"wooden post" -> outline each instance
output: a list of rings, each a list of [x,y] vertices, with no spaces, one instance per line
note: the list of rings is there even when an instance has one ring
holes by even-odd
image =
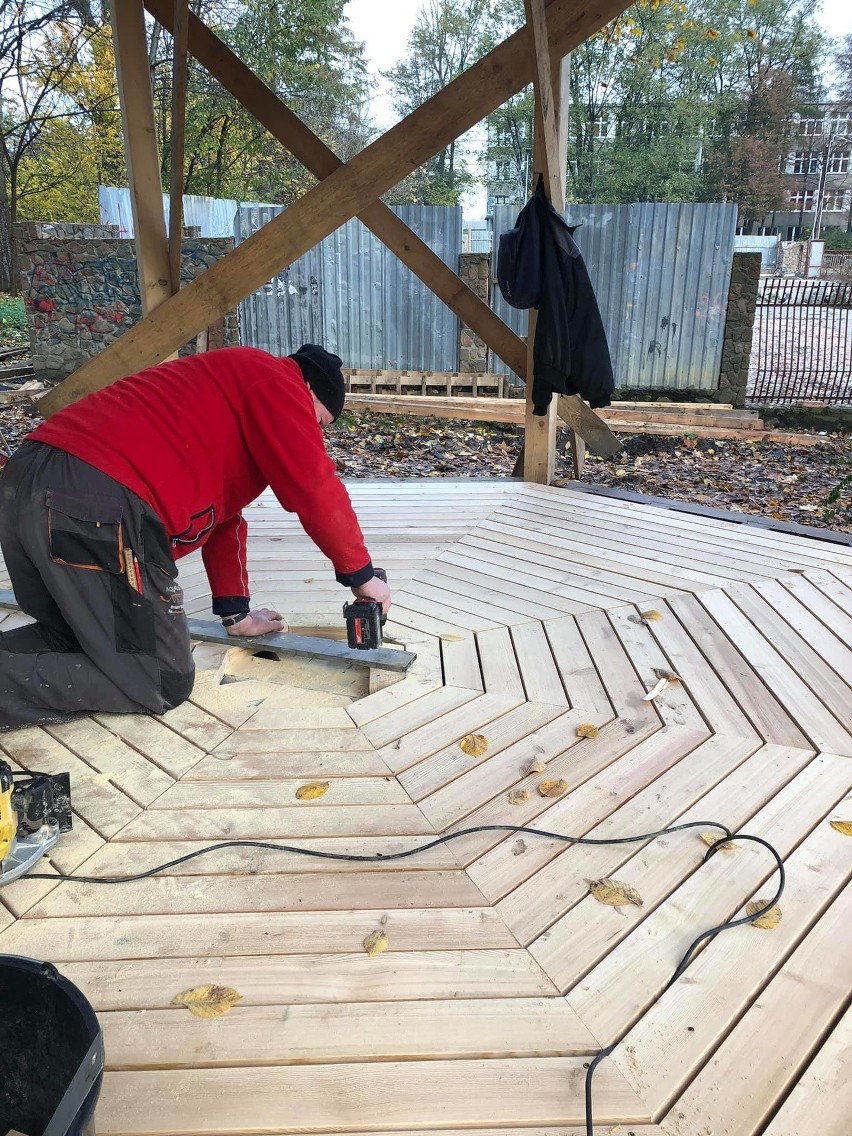
[[[145,316],[171,295],[171,275],[163,206],[159,159],[142,0],[112,0],[111,15],[124,140],[133,218],[142,311]]]
[[[185,143],[188,33],[188,0],[174,0],[172,84],[171,115],[170,159],[169,252],[171,292],[176,292],[180,289],[183,218],[182,198],[183,194]]]
[[[567,161],[567,136],[569,59],[552,58],[545,11],[544,0],[526,0],[527,22],[532,27],[536,61],[533,169],[533,189],[540,174],[544,177],[546,191],[555,209],[560,213],[564,210],[565,180]],[[558,400],[553,398],[545,416],[536,416],[533,412],[532,389],[534,345],[538,313],[532,309],[528,315],[526,408],[523,459],[524,481],[549,484],[554,478],[558,416]]]

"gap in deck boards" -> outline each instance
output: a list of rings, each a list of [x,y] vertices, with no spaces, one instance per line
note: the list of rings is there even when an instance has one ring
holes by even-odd
[[[227,684],[253,679],[282,686],[297,694],[300,706],[328,705],[327,696],[340,696],[339,705],[358,700],[377,688],[374,681],[371,686],[371,674],[375,680],[376,674],[367,667],[336,660],[275,657],[270,653],[244,650],[237,646],[228,649],[220,670],[220,683]],[[337,628],[310,628],[310,633],[327,638],[338,639]],[[299,628],[292,628],[298,634],[308,633]],[[394,681],[403,676],[392,675]]]

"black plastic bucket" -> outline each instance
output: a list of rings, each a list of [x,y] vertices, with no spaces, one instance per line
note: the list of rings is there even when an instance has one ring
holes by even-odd
[[[29,1136],[94,1136],[93,1117],[101,1086],[103,1067],[102,1033],[94,1011],[82,993],[49,964],[11,955],[0,955],[0,1136],[11,1129]]]

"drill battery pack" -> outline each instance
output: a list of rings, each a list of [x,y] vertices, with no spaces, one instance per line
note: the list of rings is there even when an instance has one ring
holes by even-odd
[[[343,612],[346,624],[348,645],[351,649],[362,650],[377,649],[382,646],[383,638],[382,629],[386,619],[382,610],[382,606],[378,601],[366,599],[358,599],[344,605]],[[375,569],[375,575],[386,582],[386,573],[381,569]]]

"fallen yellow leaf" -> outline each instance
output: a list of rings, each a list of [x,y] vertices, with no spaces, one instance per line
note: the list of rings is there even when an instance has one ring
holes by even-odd
[[[852,821],[842,821],[834,820],[830,822],[832,828],[842,834],[848,836],[852,836]]]
[[[580,724],[577,728],[576,733],[577,737],[592,739],[598,737],[600,732],[599,728],[592,723],[586,722]]]
[[[657,621],[663,618],[661,613],[657,610],[652,609],[652,610],[645,611],[640,613],[643,620],[648,621]]]
[[[440,641],[445,642],[460,642],[465,641],[465,637],[460,635],[452,634],[443,634],[439,636]]]
[[[558,797],[564,794],[568,788],[568,783],[563,779],[548,779],[539,783],[538,788],[539,794],[543,797]]]
[[[213,1019],[223,1015],[231,1010],[242,997],[237,991],[232,988],[211,984],[207,984],[199,987],[189,989],[175,996],[172,1000],[172,1005],[185,1007],[196,1017],[204,1019]]]
[[[612,878],[604,878],[599,880],[589,881],[590,894],[603,904],[615,907],[620,907],[628,904],[643,907],[643,901],[638,891],[630,885]]]
[[[363,940],[363,948],[369,957],[375,957],[387,950],[389,946],[388,936],[384,930],[375,930]]]
[[[516,806],[520,805],[526,802],[530,799],[530,790],[517,788],[508,793],[508,801],[511,805]]]
[[[710,832],[701,832],[699,837],[706,845],[711,846],[715,844],[722,839],[720,835]],[[717,850],[726,851],[733,851],[738,849],[739,845],[732,841],[726,841],[723,843],[719,844]]]
[[[314,781],[301,786],[297,789],[295,795],[298,800],[305,801],[315,800],[325,795],[329,788],[329,782],[323,781]]]
[[[752,916],[764,912],[758,918],[753,920],[753,926],[763,929],[770,930],[775,928],[781,923],[782,913],[778,903],[769,908],[769,900],[757,900],[748,903],[746,909],[747,916]]]
[[[478,757],[485,753],[488,748],[488,740],[483,734],[469,734],[463,738],[459,744],[462,751],[469,756]]]

